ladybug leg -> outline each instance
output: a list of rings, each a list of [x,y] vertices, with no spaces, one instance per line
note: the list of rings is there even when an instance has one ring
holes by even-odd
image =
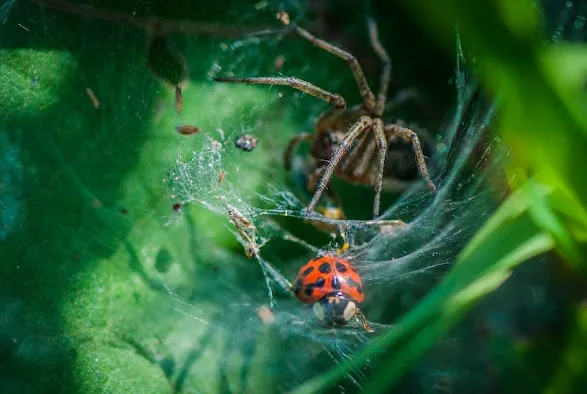
[[[340,255],[349,249],[350,247],[349,243],[345,240],[341,248],[338,249],[336,253],[339,255]],[[344,235],[342,235],[343,241],[344,239]]]
[[[364,315],[360,310],[361,309],[357,308],[355,314],[355,316],[360,323],[364,330],[368,332],[374,332],[374,329],[370,327]]]

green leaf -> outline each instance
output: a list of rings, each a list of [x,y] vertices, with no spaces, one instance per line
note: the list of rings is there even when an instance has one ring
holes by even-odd
[[[181,201],[167,180],[181,157],[190,160],[202,147],[222,138],[216,128],[223,125],[225,161],[204,173],[187,173],[177,181],[191,197],[209,191],[202,175],[217,182],[219,169],[228,171],[224,186],[247,197],[266,183],[265,169],[276,166],[271,144],[262,138],[257,150],[245,153],[234,148],[232,137],[241,131],[245,120],[261,112],[274,95],[263,88],[240,86],[217,87],[201,75],[191,78],[184,90],[184,111],[181,117],[175,113],[173,90],[156,80],[146,64],[145,36],[139,31],[56,13],[49,20],[39,6],[25,3],[26,11],[14,10],[27,31],[13,23],[15,33],[11,35],[3,26],[4,47],[0,51],[0,169],[2,191],[0,205],[11,209],[1,214],[0,242],[0,306],[7,324],[0,325],[0,377],[3,387],[12,392],[162,392],[187,386],[203,392],[225,392],[222,381],[234,388],[242,387],[241,377],[262,391],[271,386],[261,367],[251,366],[242,347],[233,345],[233,332],[219,328],[218,314],[228,290],[218,285],[224,283],[234,291],[245,292],[239,286],[265,289],[258,266],[246,258],[231,231],[228,219],[194,205],[175,211],[173,205]],[[291,126],[279,118],[266,117],[261,132],[280,134]],[[209,67],[212,62],[193,49],[184,53],[198,70]],[[182,122],[199,126],[203,132],[189,137],[179,135],[174,128]],[[261,349],[269,348],[265,334],[252,332],[249,339]],[[90,89],[100,104],[96,107],[86,89]]]

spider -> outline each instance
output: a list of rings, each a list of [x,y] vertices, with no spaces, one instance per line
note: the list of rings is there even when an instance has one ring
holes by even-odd
[[[320,48],[344,60],[349,64],[363,99],[363,103],[348,108],[346,101],[341,95],[327,91],[306,81],[293,77],[215,77],[214,81],[235,83],[288,86],[334,105],[321,115],[316,122],[316,134],[302,133],[294,137],[289,143],[284,156],[286,170],[291,169],[291,156],[296,147],[303,141],[312,142],[311,153],[317,164],[308,179],[308,189],[313,196],[306,209],[307,216],[313,211],[328,185],[333,174],[352,183],[374,186],[375,192],[373,215],[375,219],[379,217],[381,192],[384,184],[384,177],[390,177],[391,169],[386,166],[386,157],[388,150],[388,143],[399,139],[412,144],[419,172],[431,190],[436,193],[436,188],[429,176],[419,138],[415,131],[396,123],[386,124],[381,118],[386,108],[388,86],[391,80],[391,60],[379,39],[376,23],[372,18],[368,18],[368,29],[371,45],[383,64],[378,95],[374,95],[356,58],[350,53],[313,35],[306,30],[296,25],[291,25],[291,29],[298,35]],[[284,25],[289,25],[289,15],[284,11],[277,13],[277,17]]]

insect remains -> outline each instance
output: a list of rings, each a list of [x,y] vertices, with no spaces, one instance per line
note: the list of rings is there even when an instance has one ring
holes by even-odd
[[[179,134],[184,135],[192,135],[197,133],[201,131],[202,130],[198,127],[189,125],[182,125],[176,127],[176,130]]]
[[[240,136],[239,136],[235,143],[235,145],[239,148],[244,151],[252,151],[257,145],[257,140],[253,137],[249,135],[242,135]]]
[[[234,207],[227,204],[227,208],[230,221],[235,226],[245,243],[245,254],[249,259],[256,258],[259,254],[259,250],[266,243],[264,242],[257,246],[256,235],[257,230],[255,226],[239,211]]]
[[[221,170],[219,171],[218,182],[217,180],[218,187],[222,187],[221,186],[227,174],[228,173],[223,170]]]
[[[100,102],[91,88],[86,88],[86,92],[92,104],[95,109],[99,109],[101,104]]]
[[[320,48],[346,61],[350,68],[363,98],[363,103],[348,108],[346,101],[341,95],[327,91],[306,81],[293,77],[246,77],[242,78],[216,77],[215,81],[221,82],[288,86],[332,104],[332,108],[324,112],[316,121],[316,134],[305,133],[299,134],[290,141],[285,152],[284,161],[286,169],[291,169],[291,156],[298,145],[304,141],[310,142],[313,163],[307,174],[307,188],[313,196],[306,209],[306,214],[310,214],[314,210],[322,195],[327,189],[333,174],[352,183],[374,186],[375,192],[373,212],[374,219],[379,216],[382,189],[393,180],[393,171],[386,159],[393,141],[402,140],[412,145],[418,171],[432,191],[436,193],[436,188],[429,175],[419,137],[414,130],[396,123],[385,124],[382,117],[387,107],[393,106],[394,100],[388,101],[388,89],[391,79],[391,60],[379,39],[375,20],[368,18],[368,28],[371,46],[383,64],[377,97],[370,88],[360,65],[356,58],[350,53],[313,35],[299,26],[292,24],[290,29],[299,36]],[[285,26],[290,24],[289,15],[284,11],[277,13],[277,17]]]

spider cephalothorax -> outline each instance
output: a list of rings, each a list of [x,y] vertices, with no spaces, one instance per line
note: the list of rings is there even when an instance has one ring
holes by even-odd
[[[333,174],[354,183],[370,185],[375,186],[374,217],[379,217],[381,191],[384,184],[384,177],[392,172],[386,164],[389,143],[397,139],[412,143],[418,169],[431,190],[436,191],[436,187],[429,177],[418,135],[411,129],[395,123],[385,124],[381,118],[385,110],[387,102],[387,91],[391,78],[391,60],[379,40],[375,21],[368,19],[370,40],[374,50],[383,63],[383,69],[380,80],[380,89],[376,98],[369,86],[365,76],[356,58],[351,54],[325,41],[315,37],[307,31],[296,25],[291,26],[294,32],[317,46],[347,61],[358,85],[363,99],[363,104],[348,108],[345,99],[340,95],[326,91],[308,82],[292,77],[213,78],[217,81],[253,84],[286,85],[333,104],[333,107],[321,115],[316,124],[317,134],[303,133],[298,135],[291,140],[285,154],[285,165],[288,170],[291,162],[291,155],[298,144],[303,141],[312,141],[311,153],[315,161],[314,170],[308,176],[308,189],[313,193],[313,197],[307,208],[307,213],[312,212],[326,189]],[[281,11],[276,17],[285,24],[289,26],[289,15]]]

